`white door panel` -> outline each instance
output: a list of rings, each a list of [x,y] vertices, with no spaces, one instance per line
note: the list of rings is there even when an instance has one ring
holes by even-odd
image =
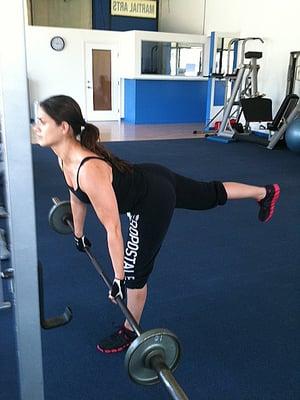
[[[91,121],[99,121],[116,120],[120,119],[119,94],[118,57],[117,48],[111,45],[91,44],[86,44],[85,48],[86,62],[86,89],[87,119]]]

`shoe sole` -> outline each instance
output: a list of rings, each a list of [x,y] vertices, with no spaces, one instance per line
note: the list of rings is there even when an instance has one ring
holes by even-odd
[[[274,184],[273,186],[275,191],[270,207],[270,211],[269,215],[264,222],[266,223],[267,222],[271,219],[274,213],[275,207],[276,204],[280,196],[280,186],[278,184]]]
[[[131,343],[130,343],[128,344],[127,344],[115,349],[105,349],[101,348],[98,344],[96,347],[98,351],[106,354],[118,353],[123,351],[130,346]]]

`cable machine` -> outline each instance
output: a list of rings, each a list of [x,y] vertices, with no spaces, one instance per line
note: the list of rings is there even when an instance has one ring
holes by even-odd
[[[24,5],[23,0],[11,0],[0,4],[0,36],[7,39],[1,41],[0,54],[0,75],[1,83],[0,106],[2,133],[5,152],[6,197],[8,213],[9,233],[11,248],[11,266],[10,270],[3,271],[3,276],[10,281],[13,289],[13,307],[5,312],[12,310],[15,330],[15,339],[18,369],[19,394],[21,400],[44,400],[42,352],[39,311],[36,235],[32,161],[31,154],[29,105],[28,98],[25,38]]]

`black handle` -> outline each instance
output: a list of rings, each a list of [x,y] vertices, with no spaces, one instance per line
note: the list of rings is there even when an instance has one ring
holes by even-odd
[[[51,329],[59,327],[68,324],[72,319],[72,310],[67,306],[63,314],[58,316],[47,319],[45,319],[44,306],[44,297],[43,274],[43,268],[41,263],[39,260],[38,265],[38,276],[39,296],[40,318],[40,323],[43,329]]]

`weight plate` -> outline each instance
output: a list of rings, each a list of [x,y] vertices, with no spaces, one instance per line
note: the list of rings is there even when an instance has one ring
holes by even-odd
[[[61,234],[68,234],[72,232],[72,230],[70,226],[65,222],[66,218],[72,221],[72,217],[71,206],[69,201],[63,201],[58,204],[53,206],[50,211],[49,213],[49,217],[48,218],[50,226],[57,232]]]
[[[132,342],[126,353],[125,360],[125,367],[131,379],[138,384],[147,385],[155,384],[159,382],[159,377],[156,371],[151,368],[150,361],[151,357],[157,355],[161,355],[165,363],[171,371],[174,371],[178,364],[180,356],[180,344],[178,339],[175,334],[166,329],[158,329],[160,328],[147,331],[143,333]]]

